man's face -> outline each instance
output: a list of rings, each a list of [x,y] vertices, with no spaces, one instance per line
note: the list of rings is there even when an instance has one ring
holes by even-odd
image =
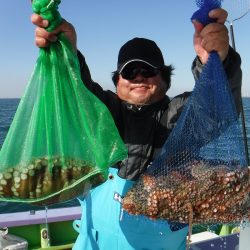
[[[137,65],[133,63],[129,63],[132,64],[125,67],[130,67],[126,72],[126,68],[124,69],[124,73],[132,72],[131,74],[120,74],[117,84],[117,94],[119,98],[131,104],[140,105],[149,104],[154,103],[161,100],[165,96],[166,90],[166,85],[163,80],[159,71],[154,74],[152,77],[150,73],[143,74],[148,68],[141,64]],[[142,69],[142,71],[139,70]]]

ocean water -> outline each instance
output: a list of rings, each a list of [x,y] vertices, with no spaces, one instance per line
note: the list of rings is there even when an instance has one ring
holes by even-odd
[[[8,131],[9,127],[11,123],[15,113],[20,100],[21,99],[0,99],[0,148],[3,143],[5,137]]]
[[[0,148],[1,148],[9,128],[14,116],[19,103],[20,99],[0,99]],[[11,203],[0,202],[0,213],[12,212],[21,211],[32,210],[45,209],[42,207],[33,206],[21,204]],[[250,101],[250,97],[246,97],[248,98],[243,98],[244,112],[246,128],[247,128],[247,132],[249,151],[250,154]],[[79,204],[77,200],[74,200],[69,202],[57,205],[52,206],[54,207],[61,207],[74,206]]]
[[[248,147],[248,151],[250,155],[250,97],[244,97],[243,99],[244,115],[245,119],[245,123],[247,135]]]

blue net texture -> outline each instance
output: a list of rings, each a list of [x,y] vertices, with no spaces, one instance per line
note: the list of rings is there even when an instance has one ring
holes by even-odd
[[[232,224],[240,221],[250,215],[250,201],[248,195],[250,190],[249,171],[247,164],[240,124],[232,95],[224,69],[217,52],[212,52],[199,78],[196,82],[192,93],[175,127],[166,141],[160,154],[144,174],[127,194],[123,201],[123,208],[130,214],[139,214],[158,219],[165,219],[175,223],[211,224],[228,223]],[[196,1],[201,10],[193,15],[192,19],[200,20],[200,15],[206,17],[211,8],[220,7],[220,1]]]
[[[212,22],[214,22],[214,20],[208,16],[209,11],[210,11],[216,8],[220,8],[222,0],[196,0],[196,5],[200,8],[192,15],[191,20],[197,20],[203,24],[204,25],[206,25]]]

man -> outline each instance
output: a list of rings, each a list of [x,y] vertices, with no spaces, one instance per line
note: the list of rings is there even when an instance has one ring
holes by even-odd
[[[109,108],[121,136],[128,149],[128,158],[110,168],[110,178],[103,184],[94,189],[81,204],[83,209],[80,233],[74,247],[75,250],[82,249],[120,250],[141,249],[150,249],[181,250],[185,249],[187,227],[183,226],[176,229],[165,221],[153,221],[142,216],[138,218],[126,215],[121,219],[121,207],[120,202],[121,198],[138,178],[147,168],[158,153],[175,125],[182,110],[187,101],[190,94],[186,92],[170,100],[166,93],[170,86],[170,79],[173,68],[165,65],[163,55],[155,42],[144,38],[134,38],[123,45],[119,51],[117,69],[113,74],[113,80],[116,87],[116,93],[105,91],[96,83],[92,81],[89,70],[81,53],[77,51],[76,36],[73,26],[65,21],[55,30],[49,34],[44,28],[49,24],[38,15],[32,15],[32,22],[38,26],[36,30],[36,44],[40,47],[45,47],[57,40],[57,34],[63,32],[68,37],[77,53],[79,59],[83,81],[87,88],[92,92]],[[228,15],[223,9],[215,9],[209,13],[210,17],[216,19],[216,22],[203,27],[199,22],[193,21],[195,29],[194,40],[194,46],[197,56],[193,63],[192,67],[195,78],[199,77],[203,65],[207,62],[209,54],[213,50],[217,51],[224,66],[238,110],[240,110],[241,71],[240,66],[241,61],[239,56],[229,45],[228,32],[224,24]]]

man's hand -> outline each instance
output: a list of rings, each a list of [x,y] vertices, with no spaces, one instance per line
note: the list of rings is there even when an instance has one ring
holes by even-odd
[[[194,47],[197,54],[202,63],[204,64],[207,62],[210,51],[217,51],[222,62],[225,59],[228,53],[229,47],[229,41],[228,30],[224,24],[227,18],[227,12],[222,9],[215,9],[209,12],[210,17],[217,21],[209,24],[204,27],[202,24],[195,20],[192,21],[195,29],[194,38]]]
[[[43,48],[49,46],[50,43],[53,42],[57,41],[57,35],[62,32],[64,33],[67,38],[68,38],[72,45],[75,50],[77,49],[77,38],[76,33],[74,28],[71,24],[64,20],[63,21],[56,29],[51,32],[46,31],[46,27],[49,25],[48,21],[44,19],[40,16],[36,14],[32,14],[31,18],[31,22],[35,25],[37,26],[35,32],[35,44],[39,47]]]

